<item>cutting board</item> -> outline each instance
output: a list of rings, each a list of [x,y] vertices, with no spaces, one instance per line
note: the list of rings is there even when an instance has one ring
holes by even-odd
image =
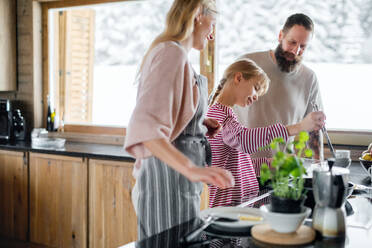
[[[251,232],[253,238],[257,240],[262,242],[271,244],[288,245],[297,245],[306,244],[312,242],[315,238],[315,231],[311,228],[307,226],[303,225],[295,232],[291,233],[279,233],[271,229],[270,224],[260,224],[252,227]]]

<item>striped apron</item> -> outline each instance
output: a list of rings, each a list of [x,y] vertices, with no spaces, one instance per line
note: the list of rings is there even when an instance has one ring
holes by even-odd
[[[142,160],[141,168],[138,175],[132,194],[132,200],[136,211],[138,224],[138,240],[146,238],[189,220],[199,215],[200,209],[200,196],[203,189],[203,184],[199,182],[195,183],[190,181],[185,177],[157,158],[153,156]],[[186,127],[180,136],[173,141],[173,145],[192,161],[195,165],[203,167],[211,162],[211,156],[210,147],[205,135],[207,128],[202,124],[208,107],[207,101],[208,97],[207,83],[207,79],[200,75],[196,75],[196,82],[198,86],[200,96],[197,110],[193,118]]]

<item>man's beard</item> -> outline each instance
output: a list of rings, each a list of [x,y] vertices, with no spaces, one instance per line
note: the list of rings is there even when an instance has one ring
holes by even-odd
[[[296,68],[300,63],[302,60],[302,56],[294,55],[290,53],[283,50],[282,45],[281,43],[280,43],[275,50],[275,57],[278,65],[281,71],[289,73],[296,69]],[[291,61],[287,60],[286,55],[289,57],[293,57],[294,56],[294,59]]]

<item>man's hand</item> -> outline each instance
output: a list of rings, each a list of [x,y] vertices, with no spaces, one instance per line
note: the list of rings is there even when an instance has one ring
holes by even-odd
[[[218,133],[221,129],[221,126],[218,121],[212,118],[205,118],[203,122],[203,123],[207,128],[208,129],[207,136],[211,137],[209,138],[214,138]]]

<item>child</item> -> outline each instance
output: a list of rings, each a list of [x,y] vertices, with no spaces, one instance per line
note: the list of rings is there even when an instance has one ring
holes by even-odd
[[[218,86],[216,91],[211,100],[207,115],[208,117],[216,119],[222,126],[222,130],[217,136],[208,138],[211,144],[212,154],[212,166],[227,169],[232,173],[235,181],[235,186],[230,188],[224,189],[211,185],[209,187],[209,207],[226,206],[236,206],[256,196],[258,192],[259,187],[255,171],[252,164],[250,154],[267,145],[276,137],[283,137],[286,141],[289,137],[297,134],[301,131],[309,131],[318,130],[324,125],[325,115],[321,112],[314,112],[310,113],[300,122],[296,124],[285,126],[280,123],[265,127],[259,128],[246,128],[239,123],[232,109],[235,104],[243,107],[253,104],[259,97],[266,93],[269,86],[269,79],[264,71],[251,60],[247,59],[242,59],[233,63],[225,70],[224,75]]]

